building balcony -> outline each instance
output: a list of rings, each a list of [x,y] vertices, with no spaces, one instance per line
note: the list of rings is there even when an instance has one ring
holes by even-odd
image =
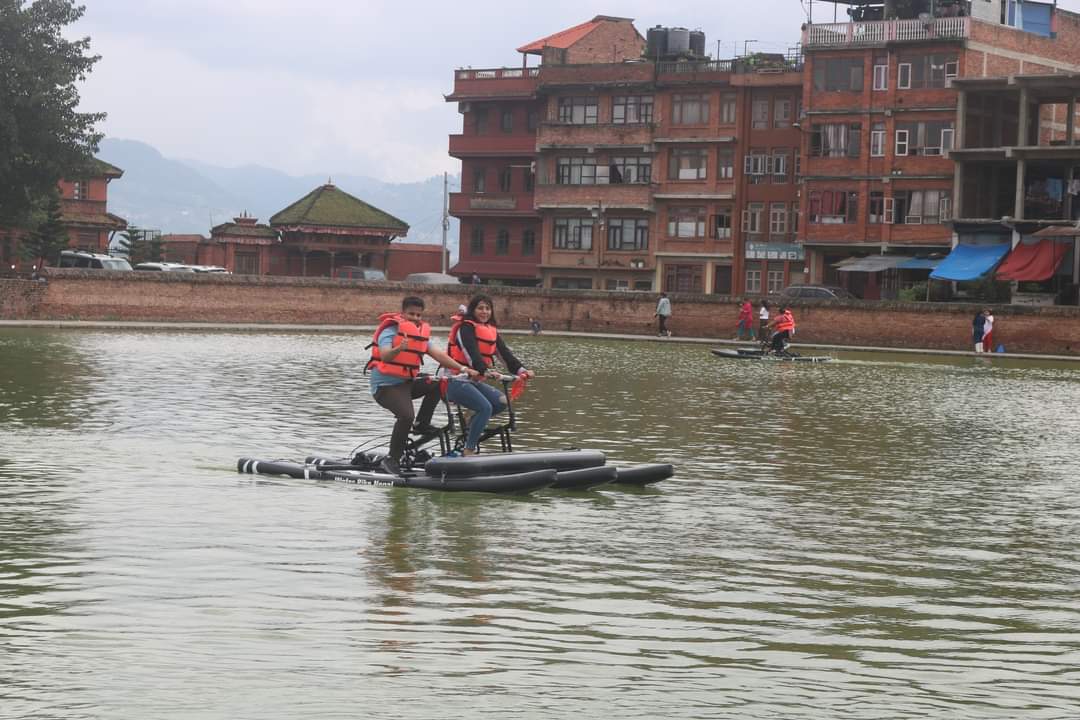
[[[511,216],[515,215],[530,216],[535,216],[532,193],[450,193],[449,198],[449,213],[455,217],[464,216]]]
[[[543,209],[590,210],[596,208],[606,210],[634,210],[650,212],[654,211],[652,196],[653,188],[651,184],[606,184],[584,185],[541,184],[536,187],[534,199],[535,207],[539,210]]]
[[[534,155],[536,150],[536,136],[525,134],[500,134],[468,135],[458,134],[449,136],[449,155],[457,158],[507,156],[518,157]]]
[[[822,24],[812,24],[805,27],[803,35],[803,47],[807,49],[832,48],[877,47],[899,42],[925,42],[929,40],[954,40],[970,38],[971,26],[971,17],[941,17],[927,20],[914,19]]]
[[[466,101],[471,100],[527,98],[533,97],[537,88],[539,67],[527,68],[461,69],[455,71],[454,91],[445,98],[449,101]]]
[[[544,122],[539,126],[536,144],[537,150],[568,148],[585,148],[589,149],[606,148],[624,148],[628,146],[643,148],[651,145],[655,125],[649,124],[614,124],[610,123],[586,125],[577,125],[554,122]]]

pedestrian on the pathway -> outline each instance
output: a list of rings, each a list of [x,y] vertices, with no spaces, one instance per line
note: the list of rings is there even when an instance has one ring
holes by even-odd
[[[972,336],[974,344],[974,352],[979,353],[984,351],[983,339],[985,328],[985,324],[986,318],[983,310],[979,310],[975,315],[972,322],[973,333]]]
[[[751,340],[755,340],[755,331],[753,325],[753,308],[749,298],[744,298],[740,304],[740,308],[737,320],[737,326],[736,341],[743,340],[745,335]]]
[[[539,318],[530,317],[529,322],[530,328],[532,335],[536,335],[540,334],[541,330],[541,323]]]
[[[762,299],[759,311],[759,330],[758,335],[761,341],[765,342],[768,337],[768,328],[770,316],[770,307],[768,301],[764,299]]]
[[[662,336],[671,337],[671,332],[668,328],[667,324],[672,314],[672,306],[666,292],[661,292],[659,298],[654,316],[658,321],[658,336]]]
[[[471,278],[471,284],[476,285],[481,284],[481,279],[477,272],[473,271]]]
[[[982,339],[983,349],[986,352],[994,352],[993,336],[994,317],[990,308],[985,308],[983,311],[984,318],[983,335]]]

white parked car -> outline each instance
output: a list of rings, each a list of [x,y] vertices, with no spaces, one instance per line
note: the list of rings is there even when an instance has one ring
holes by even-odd
[[[58,267],[128,271],[132,270],[130,263],[124,258],[76,250],[65,250],[60,253]]]

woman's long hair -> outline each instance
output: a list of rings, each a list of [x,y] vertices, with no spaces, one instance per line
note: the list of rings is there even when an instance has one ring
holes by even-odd
[[[482,302],[488,304],[492,311],[488,323],[494,326],[497,325],[495,314],[495,310],[493,301],[489,295],[479,294],[472,297],[469,301],[465,315],[466,319],[478,322],[475,313],[476,307]]]

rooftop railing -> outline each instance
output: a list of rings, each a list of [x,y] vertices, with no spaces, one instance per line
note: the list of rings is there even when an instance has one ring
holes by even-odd
[[[840,47],[847,46],[880,45],[891,42],[921,41],[939,39],[962,39],[970,36],[970,17],[943,17],[939,18],[842,23],[807,25],[804,36],[804,47]]]
[[[530,68],[504,68],[482,69],[460,69],[456,71],[456,79],[461,80],[511,79],[517,79],[529,77],[537,77],[539,73],[539,67],[532,67]]]

